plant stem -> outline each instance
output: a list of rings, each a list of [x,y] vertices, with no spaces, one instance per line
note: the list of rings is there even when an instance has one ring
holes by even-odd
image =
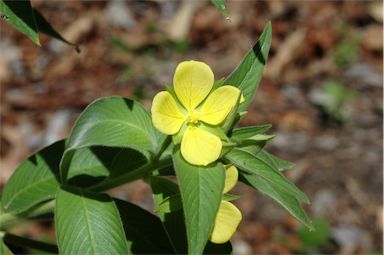
[[[171,157],[161,160],[153,162],[150,162],[134,170],[122,175],[117,178],[114,178],[98,184],[90,188],[90,190],[96,192],[100,192],[119,186],[128,182],[129,182],[142,178],[144,174],[152,170],[159,169],[163,168],[172,164],[172,159]]]
[[[7,243],[20,247],[25,247],[38,250],[56,254],[58,254],[58,247],[55,245],[43,242],[30,239],[23,237],[18,236],[8,233],[6,233],[3,238],[4,242]]]
[[[163,142],[161,146],[159,151],[158,152],[156,158],[155,156],[155,160],[158,160],[161,156],[163,153],[167,148],[171,142],[172,140],[171,136],[167,136],[165,140]]]

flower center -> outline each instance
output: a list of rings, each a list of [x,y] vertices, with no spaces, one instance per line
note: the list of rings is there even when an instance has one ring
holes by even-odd
[[[199,120],[200,114],[200,113],[196,111],[192,111],[194,112],[191,112],[188,114],[187,121],[189,124],[197,124]]]

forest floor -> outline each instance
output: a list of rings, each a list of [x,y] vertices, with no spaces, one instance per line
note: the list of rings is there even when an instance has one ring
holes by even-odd
[[[243,213],[243,220],[233,240],[235,254],[319,254],[382,254],[383,185],[383,29],[382,2],[378,1],[267,1],[229,1],[230,20],[225,20],[217,9],[208,1],[191,1],[181,4],[177,1],[120,1],[98,2],[68,1],[64,2],[36,0],[32,2],[66,39],[80,44],[81,53],[77,54],[73,47],[41,35],[42,47],[37,46],[2,20],[0,48],[1,113],[0,190],[20,162],[34,151],[55,141],[66,137],[79,114],[90,102],[102,96],[119,95],[139,100],[149,109],[153,95],[171,83],[176,64],[184,60],[194,59],[209,63],[218,79],[229,74],[255,42],[268,20],[272,20],[273,36],[270,54],[257,94],[241,125],[274,124],[271,133],[277,135],[267,147],[269,151],[297,165],[284,173],[311,198],[311,204],[306,209],[322,231],[310,234],[302,232],[300,224],[272,200],[240,184],[233,192],[242,196],[236,203]],[[149,186],[142,182],[136,182],[112,191],[115,196],[132,201],[148,209],[153,209]],[[49,223],[31,223],[13,231],[41,239],[54,240],[54,232]],[[305,235],[311,235],[309,242]]]

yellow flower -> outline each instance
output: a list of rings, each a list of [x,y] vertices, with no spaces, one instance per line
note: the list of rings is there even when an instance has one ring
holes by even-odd
[[[202,62],[194,61],[186,61],[179,64],[176,69],[173,80],[175,96],[167,91],[160,92],[154,97],[151,110],[153,123],[156,128],[163,133],[169,135],[180,135],[179,132],[182,132],[181,145],[181,153],[185,160],[194,165],[207,165],[215,161],[219,158],[222,148],[222,143],[219,137],[209,132],[206,127],[212,127],[220,126],[224,121],[230,112],[240,99],[240,89],[228,85],[220,87],[212,91],[214,80],[214,76],[212,71],[208,65]]]
[[[212,233],[210,239],[211,242],[218,244],[226,243],[232,236],[236,230],[242,218],[241,213],[237,207],[228,201],[222,200],[218,211]],[[224,194],[228,192],[236,185],[238,178],[238,170],[232,165],[230,164],[225,166],[226,170],[226,175],[224,191],[223,192]]]

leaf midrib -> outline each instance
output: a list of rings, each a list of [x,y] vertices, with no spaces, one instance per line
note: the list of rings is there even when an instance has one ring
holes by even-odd
[[[86,228],[89,235],[90,240],[91,244],[91,246],[92,254],[96,254],[94,249],[95,241],[93,239],[92,231],[90,230],[89,217],[87,212],[87,208],[84,200],[85,200],[83,191],[80,188],[79,191],[81,194],[81,198],[80,198],[84,213],[84,214],[86,221]]]

